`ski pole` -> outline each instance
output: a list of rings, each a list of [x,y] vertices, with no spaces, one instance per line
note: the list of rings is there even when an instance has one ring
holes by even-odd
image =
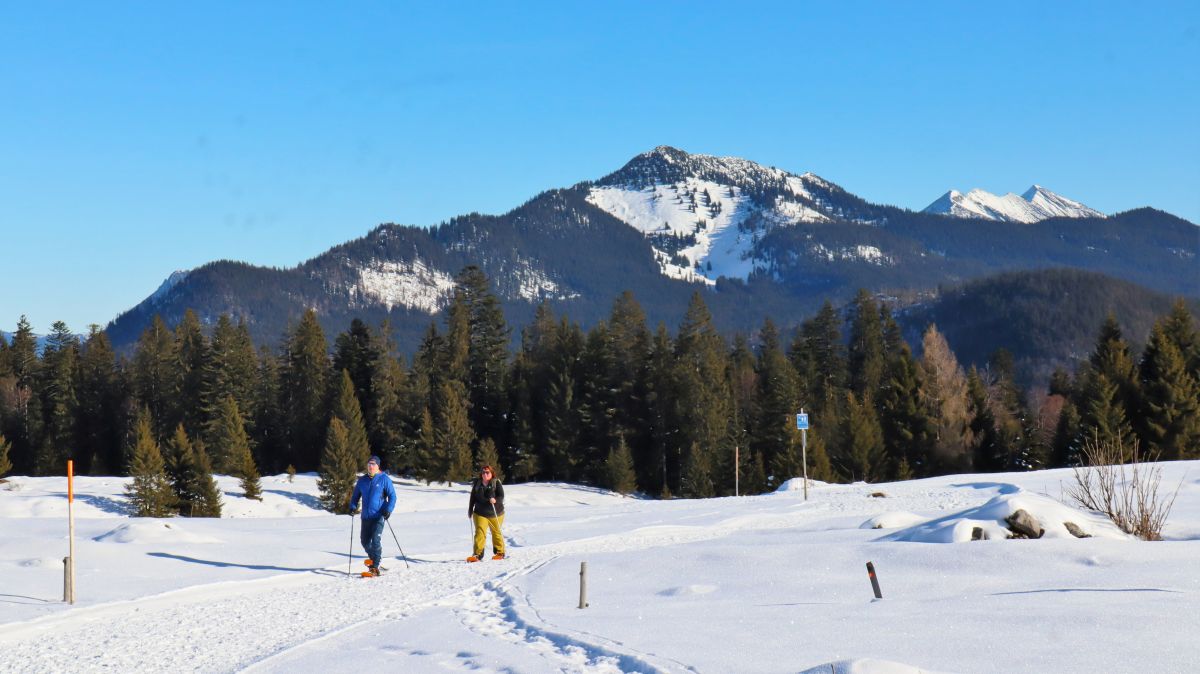
[[[348,565],[347,576],[350,577],[351,575],[352,554],[353,546],[354,520],[354,515],[350,514],[350,521],[351,525],[350,532],[350,546],[348,552]]]
[[[387,522],[388,527],[391,532],[403,559],[406,565],[406,568],[410,568],[405,554],[392,527],[389,520],[385,518],[385,522]]]

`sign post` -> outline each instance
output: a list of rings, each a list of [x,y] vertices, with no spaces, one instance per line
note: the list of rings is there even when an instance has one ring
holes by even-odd
[[[73,496],[73,460],[67,460],[68,494],[69,538],[69,553],[65,565],[64,600],[70,604],[75,604],[74,539]]]
[[[809,425],[808,414],[804,413],[803,408],[796,416],[797,429],[801,431],[802,437],[802,457],[804,485],[804,499],[808,501],[808,483],[807,468],[806,445],[806,436]]]
[[[739,473],[740,467],[739,446],[735,444],[735,459],[734,463],[735,467],[735,497],[740,496],[739,489]]]

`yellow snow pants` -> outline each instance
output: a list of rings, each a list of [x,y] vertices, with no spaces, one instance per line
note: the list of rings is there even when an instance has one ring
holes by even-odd
[[[491,531],[492,542],[494,554],[505,555],[505,544],[501,529],[504,518],[503,513],[497,517],[484,517],[476,513],[473,517],[474,529],[474,555],[482,558],[488,530]]]

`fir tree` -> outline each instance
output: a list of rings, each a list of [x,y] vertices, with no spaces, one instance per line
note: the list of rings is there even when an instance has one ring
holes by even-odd
[[[848,354],[849,386],[860,400],[874,395],[882,384],[885,366],[883,331],[879,308],[866,290],[860,290],[851,304]]]
[[[487,466],[491,466],[494,478],[499,480],[504,481],[505,477],[500,466],[499,457],[495,443],[489,438],[484,438],[479,442],[478,459],[476,463],[478,467]]]
[[[1200,384],[1188,371],[1186,362],[1175,341],[1170,336],[1163,321],[1153,328],[1142,359],[1140,375],[1145,394],[1145,407],[1143,417],[1148,448],[1166,460],[1200,458]]]
[[[456,278],[456,301],[460,300],[465,304],[468,320],[467,390],[470,403],[470,419],[472,427],[480,438],[492,438],[501,447],[506,442],[507,428],[507,399],[505,393],[508,365],[508,348],[510,334],[499,300],[491,290],[486,275],[476,266],[467,266]]]
[[[890,457],[898,479],[904,479],[900,473],[923,475],[931,474],[931,456],[933,452],[935,432],[932,419],[926,406],[922,404],[924,386],[917,366],[906,343],[899,336],[896,328],[895,336],[888,340],[889,345],[885,375],[886,383],[880,397],[881,421],[886,452]],[[895,324],[889,316],[885,322],[890,324],[889,328],[894,328]],[[902,464],[905,471],[899,470]]]
[[[708,452],[702,451],[698,443],[693,443],[688,452],[685,459],[680,492],[683,496],[693,498],[708,498],[715,495]]]
[[[182,423],[180,423],[168,444],[166,466],[179,506],[180,514],[191,517],[220,517],[220,496],[213,478],[211,464],[202,443],[190,439]]]
[[[360,407],[363,420],[364,432],[367,426],[366,420],[374,418],[375,408],[374,390],[372,384],[372,377],[377,362],[383,355],[383,346],[370,328],[360,319],[354,318],[348,331],[337,336],[335,340],[333,359],[333,371],[336,380],[339,372],[348,374],[353,386],[353,391]]]
[[[80,446],[78,456],[87,463],[80,462],[80,468],[93,475],[110,475],[121,469],[124,462],[122,443],[125,391],[116,365],[115,354],[107,336],[97,325],[91,325],[88,337],[81,350],[78,369],[78,397],[77,426]]]
[[[1187,371],[1194,380],[1200,381],[1200,334],[1196,327],[1196,319],[1189,310],[1185,301],[1181,298],[1175,301],[1170,312],[1163,321],[1163,330],[1166,338],[1173,342],[1183,358]]]
[[[444,469],[439,479],[449,482],[470,480],[473,474],[471,444],[474,438],[467,414],[465,396],[455,382],[448,381],[442,383],[437,392],[437,415],[435,419],[435,436],[438,449],[442,454],[442,465]]]
[[[887,477],[888,473],[887,462],[881,429],[873,408],[868,401],[861,401],[851,392],[847,392],[842,435],[844,443],[841,453],[843,462],[851,480],[878,481]]]
[[[394,469],[399,470],[406,466],[414,466],[414,458],[412,438],[415,433],[407,432],[409,414],[405,407],[408,383],[403,364],[400,360],[386,353],[376,359],[371,375],[372,396],[375,402],[373,419],[368,420],[368,434],[371,445],[376,451],[382,454]]]
[[[788,450],[795,441],[794,418],[800,407],[797,399],[798,385],[793,367],[780,350],[778,333],[773,323],[767,318],[760,333],[761,341],[757,363],[757,418],[751,433],[752,445],[755,451],[762,453],[769,465],[775,466],[774,456]]]
[[[357,469],[358,465],[349,441],[349,435],[345,425],[337,416],[330,420],[319,472],[318,485],[320,492],[320,502],[325,509],[336,514],[345,514],[349,512],[350,500],[357,477]]]
[[[997,433],[993,408],[989,399],[988,387],[978,370],[973,365],[967,376],[967,383],[970,418],[969,428],[973,439],[972,449],[973,467],[975,471],[994,471],[1000,469],[996,464]]]
[[[13,466],[10,460],[9,455],[11,445],[1,433],[0,435],[0,482],[4,482],[3,477],[11,471]]]
[[[173,335],[160,316],[155,315],[150,324],[141,334],[133,359],[133,378],[136,397],[140,404],[147,407],[153,421],[155,437],[160,440],[167,437],[178,422],[177,411],[181,381],[178,375],[177,345]]]
[[[39,380],[43,424],[43,436],[39,445],[36,469],[39,475],[51,475],[64,474],[67,460],[74,457],[74,449],[77,444],[75,431],[78,403],[76,391],[79,343],[64,322],[54,322],[44,350]]]
[[[38,380],[41,362],[37,357],[36,339],[26,317],[21,315],[8,352],[8,364],[15,380],[9,414],[16,418],[10,418],[9,439],[12,444],[12,460],[17,471],[32,474],[34,470],[34,458],[36,442],[41,432],[41,407],[37,402],[34,390]]]
[[[314,310],[308,309],[294,331],[288,336],[284,349],[280,388],[281,400],[280,405],[285,417],[284,426],[287,458],[301,470],[309,470],[318,465],[322,434],[328,419],[326,412],[326,397],[329,362],[327,354],[327,342]]]
[[[138,416],[135,427],[134,442],[130,452],[130,463],[128,471],[133,480],[126,489],[134,508],[135,515],[141,517],[168,517],[174,514],[177,498],[165,472],[163,459],[152,429],[150,414],[147,408],[143,407]]]
[[[789,357],[804,388],[801,398],[813,414],[820,415],[824,410],[825,400],[837,400],[839,390],[844,387],[847,376],[846,351],[839,328],[840,318],[830,302],[826,301],[814,317],[804,322],[789,351]]]
[[[214,454],[218,457],[217,465],[219,471],[238,477],[246,498],[261,500],[261,488],[258,470],[253,458],[242,418],[235,398],[230,393],[225,399],[220,409],[220,415],[214,422],[210,435],[213,439]]]
[[[1110,443],[1114,446],[1132,447],[1134,435],[1121,398],[1119,386],[1113,382],[1102,372],[1091,370],[1086,373],[1079,406],[1080,420],[1075,445],[1082,447],[1084,441],[1091,439],[1100,443]]]
[[[213,423],[222,413],[225,397],[233,395],[244,424],[252,429],[259,418],[258,404],[263,399],[255,385],[274,385],[277,381],[267,383],[259,382],[260,367],[255,349],[244,321],[235,326],[228,315],[222,314],[218,319],[207,353],[202,380],[201,404],[203,408],[201,416],[205,420],[204,437],[210,447],[218,444],[209,434]],[[267,405],[273,410],[278,393],[274,393]],[[277,380],[277,373],[271,372],[273,380]]]
[[[176,371],[179,383],[178,396],[176,406],[179,411],[179,419],[192,436],[199,437],[206,425],[208,419],[205,413],[206,374],[211,371],[208,364],[209,347],[198,318],[194,311],[188,308],[175,330],[176,352],[177,356]]]
[[[632,456],[623,436],[619,436],[617,444],[610,452],[605,462],[605,477],[604,484],[613,491],[626,495],[630,494],[636,490],[636,476]]]
[[[357,466],[365,465],[371,454],[363,417],[355,391],[355,386],[347,370],[342,370],[336,395],[331,413],[335,417],[339,418],[346,427],[350,450]]]

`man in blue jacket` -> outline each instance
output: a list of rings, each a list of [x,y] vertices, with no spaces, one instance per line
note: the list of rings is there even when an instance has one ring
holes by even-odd
[[[366,474],[358,478],[350,501],[351,515],[357,513],[360,498],[362,499],[361,522],[362,523],[360,541],[369,558],[363,562],[370,568],[362,576],[379,576],[381,571],[380,563],[382,554],[381,536],[385,523],[395,508],[397,497],[391,478],[380,470],[380,458],[372,455],[367,463]]]

